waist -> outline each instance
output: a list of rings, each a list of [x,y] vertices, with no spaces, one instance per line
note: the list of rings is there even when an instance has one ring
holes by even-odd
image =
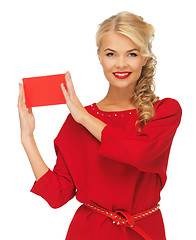
[[[138,220],[144,218],[153,214],[157,211],[159,210],[160,205],[158,204],[155,206],[151,208],[133,215],[129,214],[128,212],[124,210],[118,209],[114,211],[111,211],[98,205],[94,204],[90,204],[84,203],[84,205],[91,209],[108,217],[112,219],[113,223],[119,225],[123,225],[130,228],[134,230],[141,235],[144,239],[149,240],[151,240],[150,236],[147,234],[136,224]]]

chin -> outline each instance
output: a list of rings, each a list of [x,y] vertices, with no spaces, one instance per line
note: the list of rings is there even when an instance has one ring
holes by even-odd
[[[113,85],[118,85],[120,87],[124,87],[128,86],[127,87],[131,85],[135,85],[137,82],[137,80],[129,79],[131,78],[123,79],[119,79],[114,77],[107,80]]]
[[[109,81],[110,85],[115,86],[113,87],[124,88],[131,88],[133,85],[135,88],[136,83],[134,82],[127,82],[123,81],[125,82],[117,81],[119,82],[113,81]]]

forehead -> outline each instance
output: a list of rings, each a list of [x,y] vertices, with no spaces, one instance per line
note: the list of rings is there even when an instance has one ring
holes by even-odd
[[[112,32],[108,32],[103,36],[101,44],[101,47],[103,50],[107,48],[110,48],[117,51],[126,51],[135,48],[139,49],[137,45],[128,37],[120,33]]]

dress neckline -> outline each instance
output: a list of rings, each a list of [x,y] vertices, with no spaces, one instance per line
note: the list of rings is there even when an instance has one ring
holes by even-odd
[[[99,112],[106,113],[123,113],[130,112],[134,112],[138,109],[130,109],[126,110],[114,111],[106,111],[99,109],[99,106],[98,108],[97,103],[93,103],[93,105]]]

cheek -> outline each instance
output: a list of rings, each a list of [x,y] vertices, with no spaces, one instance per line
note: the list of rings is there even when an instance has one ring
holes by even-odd
[[[130,63],[130,65],[131,67],[134,72],[140,72],[142,69],[142,62],[137,60],[133,61]]]
[[[111,71],[111,70],[113,67],[112,61],[108,61],[106,60],[104,61],[103,59],[102,64],[102,65],[104,72]]]

